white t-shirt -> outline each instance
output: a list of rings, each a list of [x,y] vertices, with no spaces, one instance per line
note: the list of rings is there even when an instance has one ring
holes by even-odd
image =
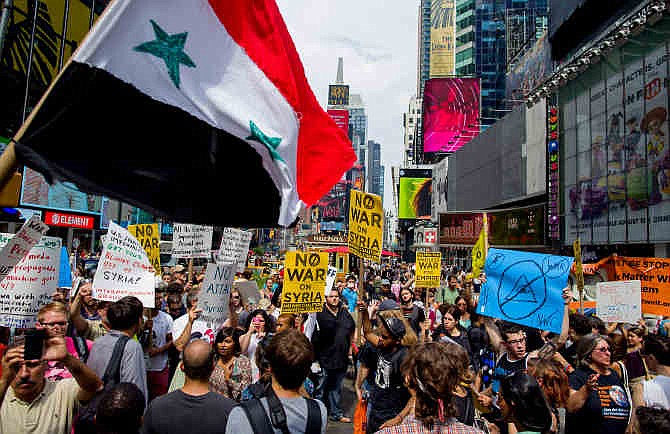
[[[648,381],[644,381],[644,389],[643,394],[645,405],[649,407],[657,406],[666,409],[670,409],[670,377],[659,375]]]
[[[171,316],[164,312],[160,311],[155,317],[151,318],[144,317],[145,321],[148,319],[153,319],[152,340],[154,347],[160,347],[166,344],[167,340],[167,335],[172,333],[173,323],[174,322]],[[157,355],[149,358],[147,370],[160,372],[166,367],[168,359],[168,352],[165,351]]]
[[[211,345],[214,341],[215,335],[212,329],[208,327],[204,321],[196,319],[192,324],[191,335],[189,341],[196,339],[202,339],[208,341]],[[185,329],[188,322],[188,313],[187,313],[173,321],[172,332],[173,340],[177,340],[181,335]]]

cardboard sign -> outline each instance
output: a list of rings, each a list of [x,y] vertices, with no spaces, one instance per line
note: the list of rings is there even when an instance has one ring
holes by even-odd
[[[640,280],[635,280],[631,281],[621,281],[601,282],[597,283],[597,297],[596,302],[597,316],[605,322],[619,322],[635,324],[642,317],[641,306],[641,284]]]
[[[440,286],[441,268],[441,252],[420,252],[416,252],[416,266],[415,287],[424,288],[436,288]]]
[[[95,299],[106,301],[116,301],[126,296],[135,296],[140,300],[145,308],[154,308],[155,278],[155,269],[149,260],[143,247],[133,235],[122,227],[110,221],[107,234],[104,239],[103,249],[92,284],[92,294]]]
[[[360,258],[380,263],[381,259],[384,215],[381,197],[376,195],[355,190],[351,190],[349,214],[349,222],[348,243],[349,251]]]
[[[0,282],[13,270],[14,266],[26,256],[32,247],[36,245],[48,230],[49,226],[42,222],[36,214],[27,220],[16,234],[4,246],[0,252]]]
[[[322,252],[305,252],[295,251],[286,253],[284,273],[284,283],[282,293],[281,313],[320,312],[323,308],[326,279],[328,268],[328,253]]]
[[[147,254],[148,257],[155,270],[156,274],[160,275],[162,273],[160,261],[160,234],[157,222],[152,224],[129,225],[128,230],[138,241],[142,246]]]
[[[0,326],[22,328],[34,327],[39,309],[51,301],[51,295],[56,291],[59,275],[59,266],[62,242],[60,238],[50,237],[42,237],[13,267],[0,284]],[[3,233],[0,236],[0,247],[6,246],[17,236]]]
[[[216,264],[210,263],[207,266],[198,301],[198,308],[203,309],[199,319],[205,321],[209,328],[213,330],[218,330],[223,324],[228,317],[229,309],[229,301],[234,275],[233,265]]]
[[[175,223],[173,233],[173,249],[172,256],[176,258],[209,258],[211,254],[211,249],[213,230],[212,226],[205,226],[186,224],[181,224]]]
[[[641,307],[642,313],[657,315],[667,315],[670,310],[670,259],[662,258],[645,258],[623,257],[615,257],[611,259],[613,266],[614,280],[618,281],[625,280],[641,280]]]
[[[233,284],[233,288],[239,291],[242,301],[248,305],[256,305],[259,301],[261,297],[259,289],[256,281],[251,280],[249,281],[235,281]]]
[[[490,248],[484,268],[488,278],[482,287],[477,309],[477,313],[515,323],[557,333],[561,331],[564,309],[562,290],[566,287],[568,277],[574,258],[568,257]]]
[[[243,272],[246,264],[252,233],[247,231],[233,228],[224,228],[220,247],[216,258],[217,262],[225,264],[236,264],[236,272]]]
[[[72,288],[72,273],[67,250],[66,246],[62,246],[60,256],[60,263],[58,285],[59,288]]]
[[[337,268],[328,265],[328,269],[326,277],[326,283],[324,293],[324,295],[327,295],[330,290],[332,289],[337,276]]]

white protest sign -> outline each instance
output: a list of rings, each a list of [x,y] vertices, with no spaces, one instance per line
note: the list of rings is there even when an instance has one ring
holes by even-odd
[[[173,235],[172,256],[176,258],[209,258],[211,254],[211,249],[213,230],[212,226],[205,226],[174,223]]]
[[[629,281],[621,281],[601,282],[597,284],[597,291],[596,302],[597,316],[605,322],[637,323],[642,316],[641,307],[641,280],[631,280]]]
[[[220,249],[218,250],[217,262],[225,264],[237,264],[236,271],[239,272],[243,272],[245,267],[250,243],[252,237],[252,233],[243,230],[232,228],[224,228]]]
[[[16,264],[27,255],[31,248],[36,245],[50,227],[41,221],[39,215],[32,215],[23,225],[17,233],[4,246],[0,252],[0,282],[10,273]]]
[[[328,270],[326,276],[326,282],[324,295],[328,296],[328,293],[333,287],[336,278],[337,272],[337,268],[330,266],[328,266]]]
[[[242,301],[250,305],[254,305],[259,302],[260,298],[260,294],[258,286],[255,281],[235,281],[233,284],[234,289],[238,290],[240,294]]]
[[[228,317],[230,293],[234,276],[233,264],[217,264],[209,263],[206,268],[205,277],[202,284],[198,299],[198,308],[202,310],[199,319],[204,321],[213,330],[218,330],[223,324]]]
[[[0,326],[22,328],[34,327],[36,320],[37,313],[42,306],[51,302],[51,296],[56,290],[58,284],[60,253],[62,242],[60,238],[50,237],[42,237],[13,268],[0,284]],[[11,234],[1,233],[0,238],[0,247],[8,245],[15,236]]]
[[[107,234],[104,240],[103,249],[94,278],[92,285],[92,294],[95,299],[106,301],[116,301],[126,296],[135,296],[140,300],[145,308],[154,308],[155,278],[155,270],[142,246],[132,234],[122,227],[110,221]]]

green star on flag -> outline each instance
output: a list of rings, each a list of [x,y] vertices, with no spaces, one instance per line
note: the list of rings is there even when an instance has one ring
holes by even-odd
[[[253,121],[250,121],[250,127],[251,135],[246,138],[248,140],[252,140],[258,142],[262,144],[267,148],[270,153],[271,157],[273,161],[280,161],[285,162],[281,155],[277,151],[277,149],[280,144],[282,139],[278,137],[270,137],[263,132]]]
[[[166,32],[154,21],[150,21],[157,39],[143,43],[133,48],[134,51],[148,53],[163,59],[167,67],[170,78],[176,87],[180,89],[180,80],[179,65],[182,64],[192,68],[197,67],[191,59],[184,51],[184,47],[188,33],[186,32],[170,35]]]

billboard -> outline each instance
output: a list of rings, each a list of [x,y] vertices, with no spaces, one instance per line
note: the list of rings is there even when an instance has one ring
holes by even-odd
[[[668,120],[668,61],[670,53],[664,41],[655,40],[646,33],[637,38],[645,41],[638,45],[627,44],[624,51],[614,50],[605,61],[597,64],[580,77],[579,84],[569,83],[565,93],[561,91],[559,118],[560,167],[562,186],[563,242],[569,246],[579,236],[583,245],[608,245],[613,243],[658,242],[670,242],[670,154]],[[660,24],[666,31],[670,30],[670,24]]]
[[[431,219],[432,173],[432,169],[401,169],[399,180],[399,202],[398,219]]]
[[[448,181],[447,177],[448,173],[448,158],[445,158],[439,162],[433,165],[432,208],[432,221],[438,222],[440,214],[447,212],[447,197]]]
[[[328,104],[330,106],[349,106],[349,85],[329,85]]]
[[[348,136],[349,114],[348,110],[338,109],[330,109],[326,111],[330,117],[335,121],[336,125],[343,129],[344,133]]]
[[[476,78],[435,78],[427,81],[425,85],[423,104],[423,117],[424,153],[454,153],[478,134],[479,130],[480,100],[480,80]]]
[[[30,168],[26,167],[23,175],[21,197],[20,202],[21,206],[29,206],[38,207],[62,211],[69,211],[98,214],[101,210],[102,200],[101,196],[89,194],[81,191],[73,184],[69,182],[57,182],[50,186],[40,173]]]
[[[551,52],[546,33],[540,37],[530,49],[515,63],[506,76],[506,98],[519,100],[525,99],[532,90],[539,86],[552,71],[551,56]]]
[[[431,22],[430,37],[431,41],[430,50],[430,78],[435,78],[449,76],[453,76],[455,69],[455,0],[434,0],[431,5]]]

